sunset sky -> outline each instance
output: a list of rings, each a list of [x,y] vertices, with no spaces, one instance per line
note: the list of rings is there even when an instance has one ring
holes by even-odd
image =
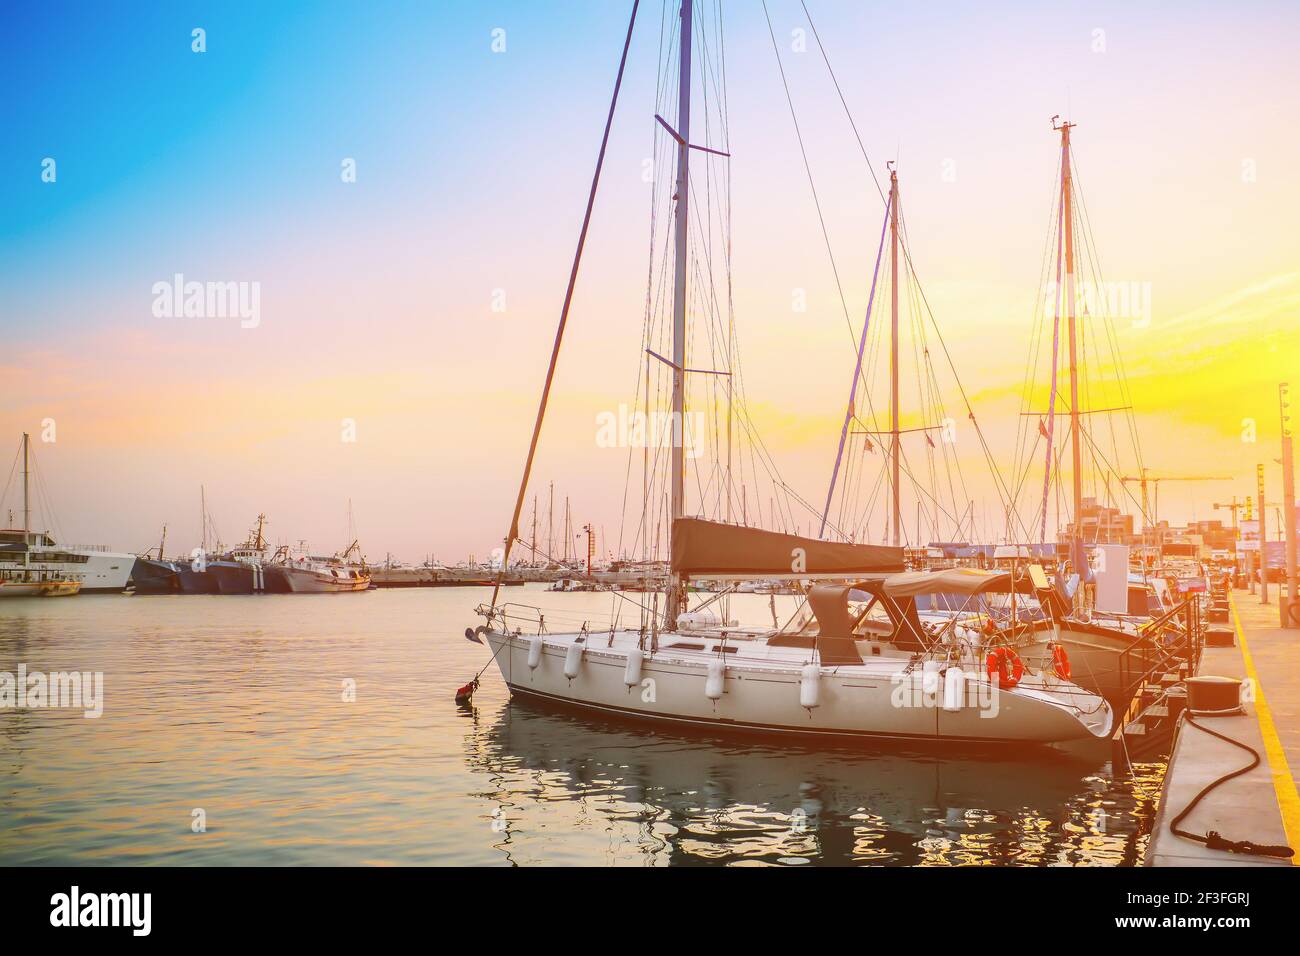
[[[150,11],[88,4],[22,3],[6,14],[0,160],[0,481],[28,430],[53,504],[54,529],[72,540],[143,551],[168,523],[169,552],[198,544],[200,484],[225,542],[232,543],[265,511],[271,540],[343,548],[349,498],[370,559],[485,556],[504,535],[555,328],[631,2],[590,2],[165,4]],[[1148,467],[1158,474],[1232,474],[1234,482],[1171,484],[1160,490],[1161,518],[1230,518],[1209,504],[1253,494],[1255,462],[1267,462],[1272,497],[1279,492],[1277,382],[1300,379],[1300,180],[1297,176],[1300,9],[1292,3],[879,4],[806,0],[878,176],[896,158],[915,265],[981,423],[1009,462],[1052,203],[1058,144],[1049,117],[1072,118],[1081,189],[1107,280],[1151,285],[1150,324],[1116,322]],[[741,0],[724,6],[733,178],[735,312],[751,410],[787,482],[811,500],[824,495],[854,361],[760,2]],[[545,501],[548,481],[611,540],[619,519],[627,452],[596,447],[595,415],[635,400],[645,288],[650,185],[641,176],[652,147],[661,3],[643,2],[533,486]],[[852,315],[861,323],[883,209],[815,44],[795,52],[792,31],[808,28],[799,0],[767,0]],[[179,274],[196,281],[259,283],[261,318],[156,316],[154,286]],[[975,442],[960,442],[969,481],[998,510]],[[791,310],[794,289],[807,290],[807,312]],[[194,28],[206,30],[206,52],[192,51]]]

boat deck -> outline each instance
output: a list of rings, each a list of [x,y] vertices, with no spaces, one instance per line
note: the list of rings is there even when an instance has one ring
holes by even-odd
[[[1230,595],[1237,646],[1204,648],[1199,673],[1253,680],[1256,699],[1245,704],[1246,715],[1197,719],[1202,723],[1253,748],[1260,754],[1261,764],[1243,776],[1227,781],[1205,797],[1180,826],[1191,833],[1220,832],[1226,839],[1272,845],[1288,845],[1298,853],[1290,861],[1213,849],[1172,834],[1168,823],[1207,785],[1224,774],[1249,763],[1250,755],[1185,723],[1181,724],[1171,755],[1155,826],[1144,860],[1149,866],[1288,866],[1300,863],[1300,802],[1292,769],[1300,767],[1300,631],[1280,628],[1277,603],[1261,605],[1256,597],[1238,590]]]

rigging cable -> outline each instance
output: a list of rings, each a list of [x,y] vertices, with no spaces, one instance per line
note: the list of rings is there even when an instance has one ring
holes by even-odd
[[[554,342],[544,386],[539,403],[528,454],[523,472],[502,560],[494,585],[490,606],[494,609],[507,568],[510,550],[519,533],[518,526],[559,356],[582,255],[588,231],[618,98],[622,83],[635,22],[640,0],[633,0],[633,5],[592,183]]]

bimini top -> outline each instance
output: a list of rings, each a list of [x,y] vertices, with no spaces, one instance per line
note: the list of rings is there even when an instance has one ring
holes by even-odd
[[[680,518],[674,521],[671,562],[672,571],[692,576],[783,577],[815,578],[821,576],[847,577],[901,571],[905,566],[902,548],[826,541],[694,518]]]

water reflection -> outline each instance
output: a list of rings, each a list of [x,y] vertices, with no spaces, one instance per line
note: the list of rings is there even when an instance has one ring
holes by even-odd
[[[993,864],[1038,865],[1131,865],[1140,861],[1159,786],[1158,766],[1138,766],[1135,779],[1113,780],[1106,746],[1092,743],[1067,749],[1041,749],[1025,754],[919,752],[896,748],[867,751],[830,746],[807,747],[781,741],[733,740],[660,732],[548,709],[515,699],[490,715],[476,715],[474,731],[466,735],[468,765],[481,777],[499,850],[509,862],[530,863],[566,855],[569,862],[695,865],[729,864],[910,865]],[[606,840],[599,860],[587,856]]]
[[[343,865],[558,865],[1039,862],[1137,863],[1158,782],[1155,772],[1111,780],[1105,748],[1065,753],[1043,750],[1032,759],[801,748],[783,743],[707,739],[551,713],[511,701],[495,673],[486,674],[471,713],[456,709],[452,693],[487,663],[483,648],[460,637],[477,590],[375,592],[342,599],[81,596],[73,600],[16,602],[0,611],[0,670],[89,671],[105,674],[105,711],[89,721],[76,709],[0,709],[0,864]],[[562,615],[593,614],[608,594],[541,595]],[[207,812],[207,832],[190,830],[195,807]],[[355,681],[356,696],[343,695],[344,679]]]

